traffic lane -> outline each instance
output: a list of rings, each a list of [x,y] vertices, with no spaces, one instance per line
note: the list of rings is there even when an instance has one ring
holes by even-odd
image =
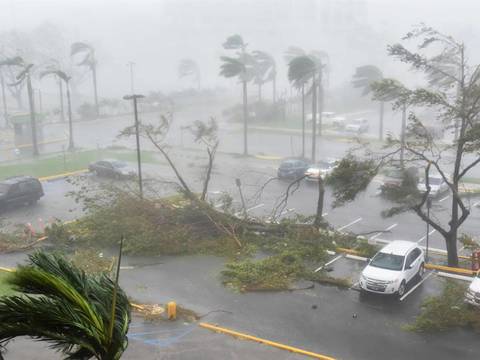
[[[426,296],[438,293],[439,287],[431,288],[430,281],[425,282],[410,298],[403,302],[384,297],[361,298],[357,291],[341,290],[332,286],[317,285],[312,289],[287,292],[238,294],[222,286],[218,280],[218,273],[223,267],[222,260],[214,257],[195,256],[186,258],[161,257],[162,264],[146,268],[139,268],[124,272],[121,278],[122,286],[129,291],[134,291],[139,301],[159,303],[174,299],[179,303],[202,314],[215,310],[225,310],[230,313],[220,312],[212,313],[208,321],[222,326],[312,351],[343,359],[399,359],[434,358],[444,360],[453,358],[476,359],[480,348],[476,335],[467,331],[459,331],[448,335],[438,334],[431,336],[404,331],[401,327],[413,319],[419,312],[419,306]],[[140,292],[136,291],[140,287],[146,290]]]

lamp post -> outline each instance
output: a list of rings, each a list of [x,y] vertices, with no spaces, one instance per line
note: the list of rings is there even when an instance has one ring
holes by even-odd
[[[427,226],[426,241],[426,254],[425,259],[426,257],[426,261],[428,264],[429,245],[429,229],[430,225],[428,220],[427,222]],[[429,221],[430,219],[430,210],[432,205],[432,201],[430,197],[428,197],[426,202],[427,210],[427,217]]]
[[[145,96],[136,94],[131,94],[133,95],[127,95],[122,98],[125,100],[133,100],[134,109],[135,129],[137,153],[138,179],[139,177],[139,189],[141,198],[143,198],[143,186],[142,181],[141,158],[140,144],[139,131],[139,125],[138,116],[137,99],[145,98],[143,97]]]

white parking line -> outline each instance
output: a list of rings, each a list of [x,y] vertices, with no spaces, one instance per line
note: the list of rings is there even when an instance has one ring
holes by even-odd
[[[416,242],[419,243],[426,239],[426,235],[425,235]],[[432,230],[428,233],[429,236],[436,232],[436,230],[434,229]]]
[[[472,205],[473,207],[477,207],[480,203],[480,201],[478,202],[477,202]]]
[[[322,214],[323,217],[328,216],[328,213],[326,212]]]
[[[450,197],[450,195],[447,195],[447,196],[439,200],[439,202],[442,202]]]
[[[314,272],[317,272],[330,265],[336,261],[343,257],[343,255],[340,255],[336,257],[330,261],[323,265],[317,268]]]
[[[258,204],[252,207],[247,209],[247,212],[253,210],[264,206],[266,204],[260,203],[262,204]]]
[[[384,230],[384,232],[389,231],[394,228],[399,224],[396,223],[394,224],[393,224],[388,227]],[[374,240],[375,239],[382,234],[384,233],[382,232],[378,232],[378,233],[371,237],[370,236],[370,240]]]
[[[280,215],[281,216],[286,215],[286,214],[295,210],[295,208],[289,208],[291,209],[287,209],[281,212]]]
[[[260,207],[262,207],[265,205],[262,203],[260,204],[259,204],[247,209],[246,210],[247,214],[250,211]],[[240,211],[235,213],[235,216],[240,216],[243,212],[244,211]]]
[[[350,223],[343,226],[337,229],[339,231],[341,231],[348,227],[349,227],[362,220],[362,219],[360,216],[359,218],[355,220]]]
[[[432,275],[436,272],[432,271],[427,274],[427,275],[423,277],[423,279],[419,282],[406,293],[400,298],[400,301],[402,301],[407,298],[408,294],[409,295],[416,289]]]

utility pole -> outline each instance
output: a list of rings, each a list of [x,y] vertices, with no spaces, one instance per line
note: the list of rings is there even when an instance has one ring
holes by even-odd
[[[125,100],[133,100],[134,112],[136,138],[137,156],[138,175],[139,181],[139,189],[141,198],[143,199],[143,185],[142,180],[141,157],[140,143],[139,132],[139,124],[138,115],[137,100],[145,97],[143,95],[135,94],[127,95],[122,98]]]
[[[429,231],[430,233],[429,221],[428,222],[427,220],[427,224],[426,243],[426,252],[425,259],[426,263],[428,263],[429,257]],[[430,210],[432,205],[432,201],[430,197],[428,197],[426,202],[427,210],[427,216],[428,220],[430,219]]]
[[[127,66],[129,66],[130,72],[130,89],[132,94],[134,94],[135,93],[134,88],[134,73],[133,69],[135,65],[135,63],[131,61],[127,63]]]
[[[6,127],[7,126],[9,122],[8,121],[8,113],[6,99],[5,88],[5,84],[3,74],[3,73],[0,69],[0,83],[2,94],[3,111],[5,123]]]

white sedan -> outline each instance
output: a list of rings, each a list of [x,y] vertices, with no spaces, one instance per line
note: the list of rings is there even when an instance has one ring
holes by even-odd
[[[404,295],[406,290],[407,284],[417,276],[423,277],[425,271],[424,266],[425,262],[424,253],[422,249],[418,247],[417,243],[407,241],[397,240],[390,243],[383,248],[375,255],[364,269],[360,277],[360,288],[365,291],[382,294],[396,294],[400,297]]]

